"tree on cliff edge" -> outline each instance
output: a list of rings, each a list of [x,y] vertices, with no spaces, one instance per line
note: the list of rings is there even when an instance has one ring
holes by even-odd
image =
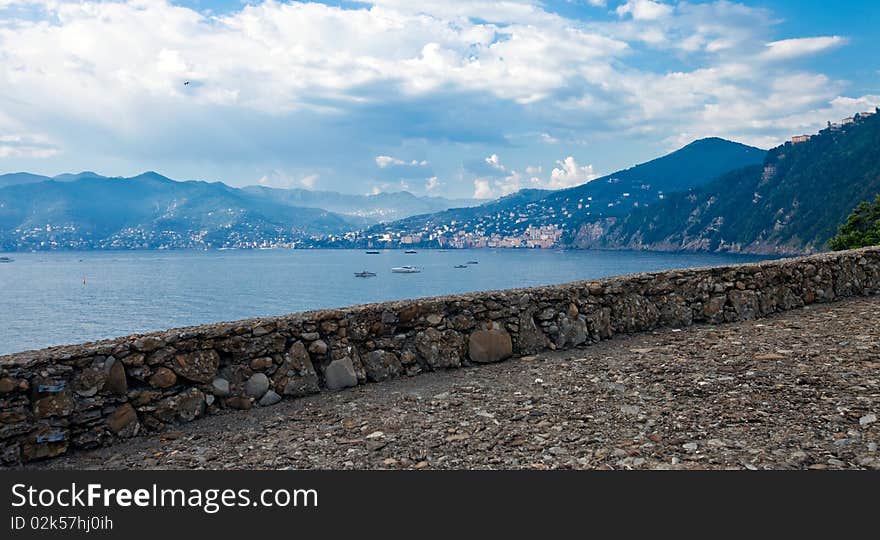
[[[831,249],[838,250],[851,249],[868,246],[880,245],[880,194],[878,194],[873,203],[865,201],[859,204],[849,216],[846,223],[840,226],[837,235],[829,243]]]

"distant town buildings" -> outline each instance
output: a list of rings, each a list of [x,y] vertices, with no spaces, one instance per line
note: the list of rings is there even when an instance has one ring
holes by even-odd
[[[870,111],[858,113],[853,116],[842,119],[837,123],[834,123],[830,121],[827,122],[826,130],[837,131],[845,127],[856,123],[875,114],[880,108],[878,108],[874,111]],[[794,136],[791,142],[796,144]]]
[[[422,236],[419,234],[415,234],[413,235],[405,235],[400,238],[400,243],[406,245],[417,244],[421,242]]]
[[[798,144],[806,142],[810,140],[811,136],[809,135],[796,135],[798,136],[793,136],[791,139],[792,144]]]

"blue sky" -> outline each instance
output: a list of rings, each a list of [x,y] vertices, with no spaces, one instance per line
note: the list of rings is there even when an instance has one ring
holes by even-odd
[[[525,187],[562,188],[656,157],[704,136],[720,136],[765,148],[848,115],[880,105],[877,2],[771,1],[535,0],[278,2],[128,0],[80,2],[29,0],[0,0],[0,172],[27,171],[50,174],[88,169],[110,175],[129,175],[152,169],[178,179],[222,180],[232,185],[258,184],[363,193],[400,190],[455,197],[496,197]]]

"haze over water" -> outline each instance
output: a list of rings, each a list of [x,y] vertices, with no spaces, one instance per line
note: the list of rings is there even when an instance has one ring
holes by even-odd
[[[722,254],[601,251],[509,250],[423,250],[415,254],[386,250],[371,256],[360,250],[267,250],[263,251],[156,251],[21,253],[7,254],[16,261],[0,265],[0,354],[206,323],[275,315],[307,310],[474,291],[544,285],[646,271],[748,262],[761,257]],[[393,274],[391,267],[410,264],[423,269],[419,274]],[[352,274],[365,269],[378,274],[374,278],[357,278]],[[463,269],[453,267],[472,260],[480,262]]]

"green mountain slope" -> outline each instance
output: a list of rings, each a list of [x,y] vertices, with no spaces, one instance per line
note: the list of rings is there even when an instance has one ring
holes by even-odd
[[[0,175],[0,188],[16,185],[37,183],[51,180],[50,177],[23,172],[19,172]]]
[[[667,197],[662,203],[646,209],[639,209],[620,219],[608,219],[583,225],[574,240],[575,245],[581,247],[617,247],[672,250],[699,250],[790,254],[819,251],[827,248],[827,243],[857,204],[872,199],[880,190],[880,114],[857,118],[855,122],[838,129],[826,129],[806,142],[798,144],[787,143],[770,151],[763,166],[746,168],[729,174],[703,187]]]
[[[439,212],[414,216],[386,224],[376,225],[361,235],[366,238],[373,236],[389,234],[398,236],[411,235],[420,235],[425,232],[430,231],[440,237],[458,230],[477,230],[489,235],[517,229],[516,216],[512,210],[539,201],[552,192],[547,190],[533,189],[525,189],[493,201],[474,207],[454,208]],[[436,246],[445,244],[434,239],[428,239],[426,233],[424,241],[414,242],[418,244]],[[374,245],[375,241],[368,241],[368,245]]]
[[[97,173],[89,171],[82,172],[73,174],[69,173],[62,174],[52,177],[24,172],[0,174],[0,188],[16,185],[38,183],[53,180],[61,182],[66,182],[73,181],[84,178],[105,178]]]
[[[700,186],[729,171],[762,161],[766,154],[764,150],[717,138],[709,138],[696,141],[668,155],[572,188],[557,191],[525,190],[478,207],[453,209],[433,214],[417,216],[368,229],[362,236],[365,243],[377,244],[379,238],[389,236],[396,239],[416,235],[420,239],[416,244],[465,246],[516,245],[519,240],[536,234],[530,232],[543,227],[562,231],[560,241],[565,242],[574,237],[582,224],[611,216],[627,215],[632,209],[654,205],[668,193]]]

